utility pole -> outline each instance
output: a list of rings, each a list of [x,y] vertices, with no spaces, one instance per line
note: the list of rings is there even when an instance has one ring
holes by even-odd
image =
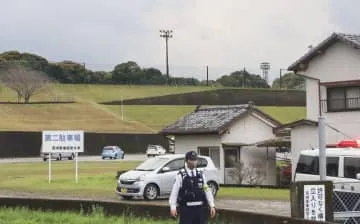
[[[208,66],[206,66],[206,76],[207,78],[206,81],[207,79],[206,84],[208,86],[209,77],[208,74]]]
[[[279,78],[280,90],[282,87],[282,71],[287,71],[287,69],[284,69],[280,68],[280,80]]]
[[[319,130],[319,165],[320,181],[324,181],[326,178],[326,150],[325,131],[325,121],[323,116],[321,115],[320,114],[318,126]]]
[[[170,30],[160,30],[160,37],[164,38],[165,39],[166,47],[166,69],[167,81],[169,85],[170,83],[169,72],[168,55],[168,39],[173,37],[172,32],[174,31]]]

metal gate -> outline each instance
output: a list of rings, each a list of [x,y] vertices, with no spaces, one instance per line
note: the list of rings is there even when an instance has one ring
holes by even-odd
[[[354,187],[354,183],[334,183],[333,198],[333,204],[334,220],[336,223],[353,224],[360,224],[360,191]],[[360,186],[358,182],[355,184]]]

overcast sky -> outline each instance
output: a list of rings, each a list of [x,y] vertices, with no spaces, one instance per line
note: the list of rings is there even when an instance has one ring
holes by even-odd
[[[174,37],[169,40],[169,55],[170,73],[175,76],[193,76],[200,79],[205,79],[205,67],[209,64],[209,74],[211,79],[245,67],[249,72],[261,74],[259,67],[260,62],[267,61],[271,63],[270,78],[278,77],[280,68],[285,68],[305,53],[309,44],[315,45],[333,32],[360,33],[360,0],[209,0],[51,0],[0,0],[0,51],[14,50],[39,54],[51,61],[72,60],[85,63],[87,67],[96,70],[112,70],[116,64],[134,59],[142,67],[154,66],[165,72],[165,41],[159,37],[159,29],[172,29]]]

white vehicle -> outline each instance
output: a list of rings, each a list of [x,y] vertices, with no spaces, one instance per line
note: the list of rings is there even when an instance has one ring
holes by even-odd
[[[136,169],[128,171],[120,175],[118,181],[116,191],[118,195],[125,199],[131,199],[134,197],[143,197],[147,200],[153,200],[161,196],[169,196],[171,192],[177,174],[185,165],[185,154],[170,154],[168,155],[163,155],[148,159],[138,166]],[[210,157],[202,156],[198,156],[198,169],[204,173],[208,185],[215,197],[219,187],[218,171]]]
[[[326,151],[326,163],[327,171],[326,180],[330,180],[334,182],[334,189],[339,189],[360,192],[360,149],[352,148],[327,148]],[[305,150],[301,151],[298,161],[296,165],[296,169],[294,179],[295,182],[300,181],[311,181],[320,179],[319,172],[319,149],[313,150]]]
[[[161,146],[162,145],[148,145],[146,152],[146,153],[148,157],[162,155],[166,154],[166,149]]]
[[[61,160],[64,159],[73,160],[75,157],[75,153],[71,152],[63,152],[61,153],[51,153],[51,159]],[[43,161],[47,161],[49,158],[49,153],[43,153],[41,154]]]

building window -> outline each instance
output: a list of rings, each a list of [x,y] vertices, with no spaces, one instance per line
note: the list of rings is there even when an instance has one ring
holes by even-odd
[[[198,147],[198,153],[201,155],[210,157],[214,163],[215,166],[219,169],[220,169],[220,147],[214,147],[210,146],[208,147]]]
[[[330,112],[343,111],[360,110],[360,87],[336,87],[332,88],[327,88],[327,98],[326,102],[327,104],[327,111]]]

